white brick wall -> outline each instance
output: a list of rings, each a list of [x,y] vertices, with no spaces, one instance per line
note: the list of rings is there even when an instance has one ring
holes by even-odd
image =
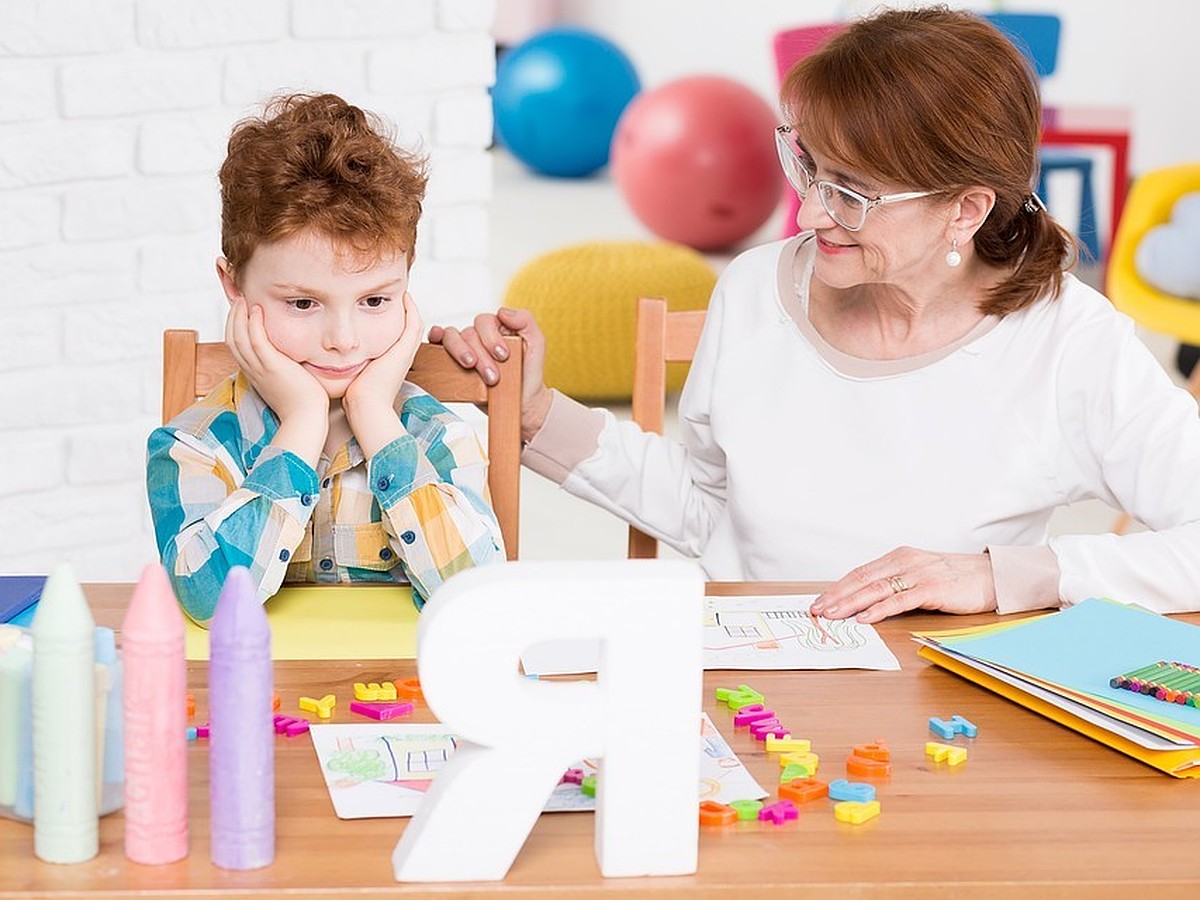
[[[147,0],[5,0],[0,3],[0,461],[0,573],[44,572],[60,561],[71,562],[83,580],[131,580],[155,554],[143,486],[145,437],[158,422],[162,329],[196,327],[206,341],[221,339],[225,305],[213,269],[219,246],[217,170],[232,123],[258,110],[265,96],[280,90],[330,90],[392,122],[400,142],[430,154],[431,180],[412,283],[426,322],[464,321],[489,303],[487,203],[491,195],[491,112],[487,92],[495,74],[490,29],[496,0],[192,0],[186,4]]]

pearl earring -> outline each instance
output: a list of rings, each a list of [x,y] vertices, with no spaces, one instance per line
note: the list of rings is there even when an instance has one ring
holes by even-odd
[[[945,261],[948,266],[952,268],[959,266],[962,261],[962,257],[958,250],[958,243],[957,238],[952,238],[952,248],[945,254]]]

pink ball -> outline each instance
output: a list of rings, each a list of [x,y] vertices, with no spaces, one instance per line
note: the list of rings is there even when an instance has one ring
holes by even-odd
[[[703,250],[724,249],[749,236],[765,223],[780,201],[783,183],[774,143],[775,113],[754,91],[731,79],[717,76],[688,76],[639,94],[623,112],[614,134],[610,156],[615,180],[637,217],[657,236]]]

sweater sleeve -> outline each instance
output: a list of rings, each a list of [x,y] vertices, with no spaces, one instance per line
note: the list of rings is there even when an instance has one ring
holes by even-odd
[[[274,594],[284,579],[290,556],[303,539],[318,489],[316,472],[304,461],[290,452],[267,446],[249,471],[242,471],[237,459],[216,441],[200,439],[169,427],[155,429],[148,441],[147,489],[159,552],[181,606],[194,621],[206,627],[213,614],[223,581],[232,565],[247,566],[262,601]]]
[[[1101,354],[1081,342],[1062,360],[1059,375],[1059,412],[1065,451],[1071,454],[1085,491],[1127,511],[1151,530],[1132,534],[1066,535],[1050,539],[1060,570],[1059,592],[1066,605],[1094,596],[1136,603],[1164,613],[1200,609],[1200,420],[1195,399],[1172,383],[1164,370],[1135,335],[1132,324],[1123,319],[1123,328]]]
[[[724,511],[726,482],[725,455],[713,438],[709,411],[721,340],[722,289],[719,283],[708,308],[705,325],[679,404],[680,440],[645,432],[633,422],[620,421],[606,410],[589,410],[564,397],[556,396],[544,427],[527,446],[523,458],[526,465],[556,481],[570,493],[603,508],[688,556],[699,556]]]

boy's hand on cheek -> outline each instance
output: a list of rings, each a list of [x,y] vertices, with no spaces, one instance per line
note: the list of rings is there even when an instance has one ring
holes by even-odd
[[[329,405],[328,393],[318,380],[301,365],[278,350],[266,334],[261,306],[247,306],[243,299],[232,303],[226,325],[226,343],[238,364],[253,386],[280,419],[284,447],[315,463],[323,446],[328,425]]]
[[[348,422],[364,453],[368,458],[403,432],[393,410],[395,399],[411,368],[415,354],[420,344],[423,326],[419,313],[410,295],[406,292],[403,301],[406,318],[403,331],[390,348],[366,366],[351,382],[343,398],[343,406]]]

